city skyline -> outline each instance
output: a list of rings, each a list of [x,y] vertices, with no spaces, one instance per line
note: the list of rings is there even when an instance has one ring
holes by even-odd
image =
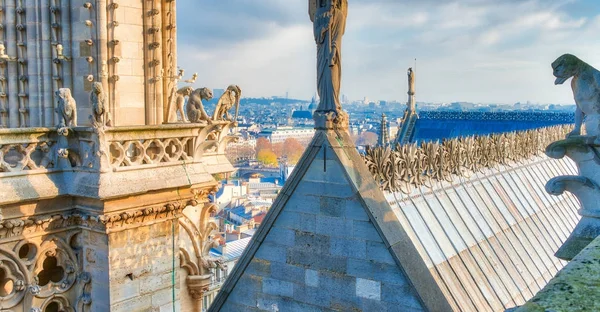
[[[406,92],[406,69],[412,66],[417,57],[417,100],[425,102],[451,102],[498,103],[507,104],[519,102],[573,104],[570,88],[554,86],[550,63],[563,53],[573,53],[594,66],[600,64],[600,57],[593,52],[599,47],[594,38],[600,28],[600,4],[592,0],[508,1],[499,4],[489,0],[443,1],[403,1],[377,0],[373,1],[355,1],[350,7],[347,34],[344,38],[342,92],[351,99],[404,100]],[[179,64],[189,74],[199,72],[198,87],[223,88],[232,83],[242,86],[245,96],[254,97],[289,94],[290,98],[306,99],[315,92],[315,48],[306,1],[298,0],[284,2],[272,0],[258,2],[242,0],[225,3],[210,3],[200,13],[193,9],[197,1],[183,0],[178,2],[179,46]]]

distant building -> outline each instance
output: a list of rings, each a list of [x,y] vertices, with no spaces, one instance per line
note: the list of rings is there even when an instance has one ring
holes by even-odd
[[[295,167],[294,165],[288,165],[288,164],[284,162],[280,162],[280,174],[283,184],[286,181],[293,171]]]
[[[263,137],[268,139],[272,144],[281,143],[285,142],[285,140],[289,138],[293,138],[304,144],[308,144],[312,138],[315,132],[314,128],[288,127],[279,127],[275,129],[265,129],[258,134],[258,137]]]
[[[210,249],[209,256],[214,259],[221,259],[222,265],[219,267],[211,269],[211,282],[208,291],[204,294],[202,311],[207,311],[220,289],[223,283],[235,266],[252,237],[248,237],[229,242],[221,246]]]
[[[246,224],[250,224],[249,228],[256,228],[261,224],[265,214],[271,206],[271,202],[258,200],[254,200],[245,203],[241,206],[231,209],[226,210],[226,216],[228,221],[234,223],[234,225],[238,226]]]

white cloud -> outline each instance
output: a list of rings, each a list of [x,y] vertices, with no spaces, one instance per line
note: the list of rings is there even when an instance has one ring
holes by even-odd
[[[569,1],[553,0],[501,1],[483,0],[425,1],[357,0],[351,3],[344,40],[342,92],[355,99],[367,96],[372,99],[404,100],[406,92],[406,68],[413,65],[414,57],[418,58],[418,100],[442,102],[461,100],[479,102],[500,102],[507,103],[530,100],[536,102],[572,103],[572,96],[568,87],[553,86],[550,64],[556,57],[567,52],[575,54],[591,64],[600,66],[597,38],[600,28],[600,12],[587,12],[589,17],[568,15],[564,9]],[[304,0],[285,0],[290,6],[283,6],[271,0],[271,16],[261,11],[261,18],[237,18],[221,12],[199,36],[209,36],[211,31],[215,33],[210,45],[202,44],[203,40],[180,42],[179,63],[188,72],[199,72],[199,83],[211,87],[223,87],[232,83],[240,84],[247,96],[283,95],[288,90],[291,96],[308,99],[314,93],[315,79],[315,50],[311,24],[308,18]],[[245,35],[229,40],[218,36],[220,26],[228,33]],[[234,0],[250,8],[254,2],[247,0]],[[179,0],[179,6],[184,6],[197,0]],[[199,32],[195,29],[183,29],[179,26],[179,31]]]

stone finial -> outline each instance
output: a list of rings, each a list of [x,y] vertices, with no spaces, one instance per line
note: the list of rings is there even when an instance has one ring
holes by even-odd
[[[213,116],[213,120],[222,120],[235,121],[237,118],[239,110],[239,105],[241,97],[241,88],[236,85],[230,85],[221,96],[216,106],[215,111]],[[232,118],[228,111],[235,105],[236,109],[235,112],[235,116]]]
[[[562,84],[571,77],[573,78],[571,84],[576,105],[575,122],[575,129],[567,136],[584,134],[596,137],[600,135],[600,71],[579,59],[575,56],[570,54],[565,54],[557,58],[552,64],[553,74],[556,78],[555,85]]]
[[[70,88],[61,88],[54,92],[58,100],[57,102],[57,106],[55,110],[59,117],[59,121],[58,128],[66,127],[70,127],[77,126],[77,115],[76,100],[72,97]]]
[[[345,31],[348,4],[348,0],[325,0],[315,1],[309,0],[309,15],[313,23],[315,40],[317,47],[317,90],[320,100],[318,107],[314,114],[316,128],[330,129],[331,128],[347,128],[348,119],[347,115],[342,109],[340,99],[341,77],[341,55],[342,37]]]
[[[107,93],[104,90],[102,83],[98,82],[94,82],[92,85],[92,90],[90,93],[90,103],[92,107],[92,114],[90,117],[93,126],[96,128],[107,126],[112,126],[112,122],[110,117]]]
[[[192,84],[196,82],[198,75],[199,74],[195,73],[191,76],[193,77],[191,78],[183,81],[186,83]]]

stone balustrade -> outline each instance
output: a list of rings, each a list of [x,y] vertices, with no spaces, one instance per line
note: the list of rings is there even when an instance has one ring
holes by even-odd
[[[45,128],[0,129],[0,178],[5,175],[33,174],[59,170],[114,171],[163,165],[199,162],[204,158],[209,158],[224,154],[227,143],[238,138],[230,133],[232,123],[224,121],[216,121],[210,125],[192,124],[174,124],[155,126],[137,126],[108,128],[104,131],[98,131],[93,128],[85,127],[65,128],[61,129]],[[106,156],[106,162],[101,161]]]
[[[225,150],[227,143],[238,139],[231,131],[235,124],[227,121],[215,121],[209,124],[200,124],[190,123],[146,126],[112,127],[101,129],[88,127],[0,129],[0,186],[5,190],[0,196],[0,204],[53,196],[66,195],[89,197],[119,196],[131,192],[135,193],[209,182],[214,180],[211,175],[232,172],[234,169],[225,156]]]

